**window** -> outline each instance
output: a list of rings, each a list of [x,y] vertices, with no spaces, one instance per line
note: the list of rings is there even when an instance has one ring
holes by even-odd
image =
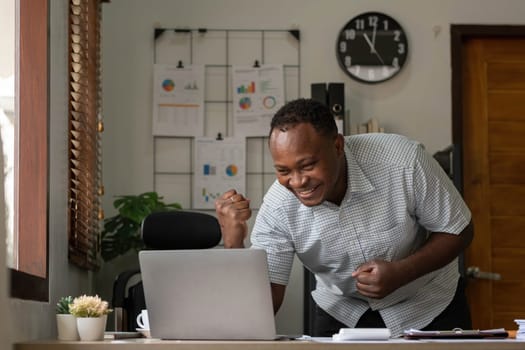
[[[3,50],[0,54],[0,132],[3,154],[0,154],[3,161],[3,175],[4,183],[0,185],[4,187],[4,191],[6,211],[6,218],[5,227],[8,234],[7,239],[7,254],[8,266],[12,266],[14,261],[13,248],[13,244],[14,196],[14,145],[15,117],[15,97],[14,99],[15,88],[15,0],[7,0],[0,3],[0,37],[0,46]],[[0,224],[4,225],[4,221]]]
[[[48,110],[49,97],[48,60],[48,0],[17,0],[16,42],[17,52],[15,61],[17,81],[15,93],[17,103],[15,117],[14,216],[13,255],[13,261],[7,264],[11,267],[11,297],[44,301],[48,301],[48,279],[47,240],[48,168],[48,129],[49,125]]]
[[[16,111],[13,115],[15,130],[14,134],[13,201],[13,233],[8,235],[10,240],[9,266],[11,271],[11,297],[43,301],[49,300],[48,260],[49,123],[49,33],[48,28],[49,0],[8,0],[16,2],[16,38],[15,81]],[[87,269],[96,268],[99,242],[99,222],[102,216],[99,197],[102,193],[100,161],[100,133],[103,129],[100,110],[100,91],[99,68],[98,51],[100,47],[99,29],[101,8],[101,0],[70,0],[70,19],[70,83],[70,161],[69,258],[72,263]],[[85,179],[96,179],[93,183]],[[97,186],[97,192],[90,191]]]

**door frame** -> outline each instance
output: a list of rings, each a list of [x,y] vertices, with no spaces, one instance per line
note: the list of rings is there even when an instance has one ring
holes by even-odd
[[[451,79],[452,105],[452,133],[453,155],[453,168],[452,166],[453,181],[460,193],[463,194],[463,111],[463,58],[464,60],[463,46],[466,41],[475,38],[502,38],[525,37],[525,25],[460,25],[452,24],[450,28],[451,52],[451,63],[452,75]]]

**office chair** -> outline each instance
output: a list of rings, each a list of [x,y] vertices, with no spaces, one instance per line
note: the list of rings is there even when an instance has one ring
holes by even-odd
[[[187,211],[178,210],[150,213],[143,221],[141,227],[141,237],[147,249],[160,250],[201,249],[213,248],[218,245],[221,239],[220,226],[216,217],[209,214]],[[146,307],[139,268],[119,273],[113,285],[112,307],[114,311],[114,321],[115,331],[133,331],[137,328],[136,317]]]

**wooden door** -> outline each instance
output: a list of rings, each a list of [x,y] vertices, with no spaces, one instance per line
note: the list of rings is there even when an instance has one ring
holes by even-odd
[[[478,267],[482,271],[500,274],[501,280],[481,279],[468,279],[467,291],[473,318],[473,327],[484,329],[495,328],[518,329],[513,319],[525,317],[525,87],[525,37],[501,38],[471,38],[462,43],[462,98],[463,192],[465,199],[472,211],[476,238],[465,254],[465,267]]]

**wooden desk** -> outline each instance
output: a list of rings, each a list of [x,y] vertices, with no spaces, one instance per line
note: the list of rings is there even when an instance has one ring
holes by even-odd
[[[110,340],[95,342],[62,342],[53,340],[45,341],[22,342],[14,345],[14,350],[169,350],[290,350],[339,350],[347,348],[354,350],[401,350],[405,349],[414,350],[505,350],[525,349],[525,341],[518,341],[513,339],[497,340],[447,341],[446,340],[434,341],[394,340],[380,342],[366,342],[326,343],[310,341],[164,341],[153,339],[127,339],[125,340]]]

